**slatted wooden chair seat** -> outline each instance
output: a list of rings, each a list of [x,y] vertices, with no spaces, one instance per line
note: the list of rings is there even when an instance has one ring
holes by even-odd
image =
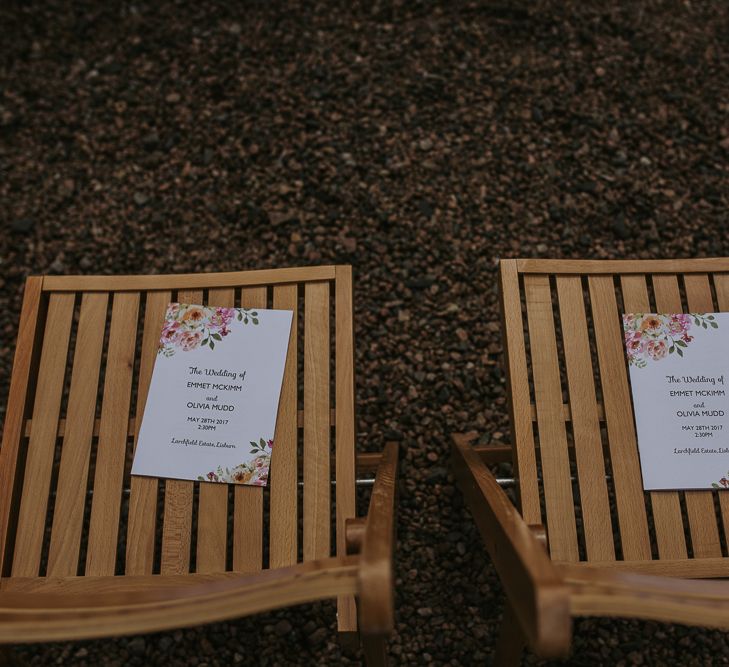
[[[500,262],[501,301],[512,435],[511,449],[473,445],[474,434],[454,436],[453,463],[458,480],[506,591],[507,609],[497,653],[501,664],[517,661],[525,642],[543,657],[563,657],[570,649],[572,616],[617,616],[729,628],[729,583],[699,580],[729,577],[726,537],[729,533],[729,494],[709,491],[643,491],[621,322],[622,312],[700,312],[729,311],[729,259],[658,261],[591,261],[522,259]],[[486,464],[512,459],[518,503],[515,508]]]
[[[0,452],[0,644],[77,639],[154,631],[215,621],[325,598],[338,599],[338,629],[347,638],[359,630],[368,659],[376,665],[385,661],[384,639],[393,627],[392,590],[393,515],[397,449],[389,443],[382,454],[355,456],[352,273],[348,265],[200,275],[106,277],[32,277],[27,280]],[[294,320],[285,370],[268,488],[133,477],[129,473],[167,304],[173,300],[222,306],[269,307],[294,310]],[[355,478],[357,462],[363,470],[377,471],[367,517],[356,518]]]

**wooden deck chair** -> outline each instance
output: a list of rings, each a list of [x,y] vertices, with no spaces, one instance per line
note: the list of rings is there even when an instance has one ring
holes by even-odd
[[[143,633],[201,624],[328,598],[338,600],[338,630],[351,641],[358,631],[369,663],[382,665],[386,661],[385,639],[393,627],[393,524],[398,448],[389,443],[381,454],[355,455],[352,272],[348,265],[213,274],[111,277],[30,277],[26,285],[0,453],[0,644],[69,640]],[[173,300],[214,305],[292,309],[295,315],[285,369],[269,488],[131,477],[129,472],[166,307]],[[367,517],[355,517],[356,466],[376,474]]]
[[[523,259],[500,262],[501,299],[512,441],[511,448],[474,444],[474,434],[456,435],[453,442],[454,471],[508,597],[502,632],[497,647],[498,664],[517,663],[525,644],[543,657],[561,657],[567,655],[571,640],[571,618],[585,615],[647,619],[729,629],[729,583],[705,580],[729,577],[726,539],[729,534],[729,493],[705,491],[643,492],[621,320],[621,312],[694,312],[729,311],[729,259],[658,261],[588,261]],[[487,465],[502,460],[513,460],[514,480],[498,480]],[[514,483],[518,506],[512,504],[499,481]]]

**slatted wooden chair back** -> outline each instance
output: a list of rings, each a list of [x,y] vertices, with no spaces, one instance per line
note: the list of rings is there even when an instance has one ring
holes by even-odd
[[[216,274],[142,277],[32,277],[27,282],[0,456],[0,562],[2,577],[65,577],[81,575],[214,573],[228,571],[252,572],[345,553],[344,522],[355,514],[352,286],[351,267],[335,266]],[[285,370],[268,488],[132,477],[129,472],[167,305],[171,301],[214,305],[290,309],[295,313]]]
[[[500,274],[515,469],[521,511],[527,523],[546,525],[552,560],[567,562],[661,561],[663,570],[674,565],[674,574],[681,574],[683,561],[686,575],[701,562],[702,576],[727,576],[725,535],[729,534],[729,494],[707,491],[643,492],[621,319],[623,312],[696,312],[729,311],[729,260],[625,261],[502,260]]]

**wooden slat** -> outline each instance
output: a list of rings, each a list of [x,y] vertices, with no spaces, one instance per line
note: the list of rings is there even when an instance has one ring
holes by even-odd
[[[47,568],[47,576],[69,576],[77,574],[81,536],[96,404],[108,301],[107,293],[87,293],[82,298],[67,408],[67,421],[68,425],[62,446]]]
[[[716,274],[713,276],[718,308],[720,312],[729,312],[729,274]],[[721,510],[724,533],[726,539],[729,540],[729,494],[725,493],[719,493],[718,496]]]
[[[3,428],[2,443],[0,450],[0,578],[8,573],[5,556],[12,546],[11,534],[15,527],[11,517],[16,496],[16,481],[18,477],[18,462],[27,402],[27,394],[30,384],[30,375],[36,347],[36,332],[40,328],[42,277],[29,277],[26,281],[13,363],[7,407]]]
[[[187,573],[190,569],[191,541],[194,495],[194,481],[167,479],[165,483],[164,509],[160,571],[162,575]],[[177,298],[177,302],[185,304],[202,304],[203,298],[202,290],[179,290]]]
[[[660,559],[678,559],[687,557],[687,552],[679,498],[678,493],[669,491],[650,492],[650,495],[658,552]],[[650,306],[645,276],[641,275],[621,276],[621,284],[624,308],[625,313],[645,313],[650,311]]]
[[[128,437],[128,428],[140,296],[135,292],[120,292],[113,296],[112,311],[98,441],[85,575],[113,575],[115,571],[125,460]]]
[[[619,523],[623,558],[631,560],[651,559],[651,553],[647,521],[637,449],[637,442],[632,416],[630,393],[627,376],[622,328],[617,306],[612,276],[589,276],[588,280],[600,373]]]
[[[263,536],[263,487],[247,485],[235,485],[234,497],[233,569],[244,572],[254,572],[262,569]],[[267,304],[267,292],[266,287],[260,288],[249,288],[241,290],[241,306],[245,308],[265,308]]]
[[[74,293],[50,295],[33,411],[35,426],[28,447],[22,496],[20,506],[12,570],[13,576],[37,576],[39,572],[42,546],[51,478],[57,426],[61,403],[75,297]]]
[[[200,573],[223,572],[226,568],[227,530],[228,495],[228,485],[216,483],[201,483],[199,487],[199,503],[198,510],[196,571]],[[216,289],[209,292],[208,304],[214,306],[231,307],[235,305],[235,293],[233,289]]]
[[[502,260],[500,264],[501,310],[504,335],[503,341],[505,350],[509,403],[513,441],[515,449],[514,472],[519,481],[519,502],[522,515],[528,524],[542,524],[536,465],[536,458],[531,413],[528,378],[521,306],[521,300],[516,260]]]
[[[329,347],[330,342],[329,321],[329,283],[306,283],[305,289],[304,352],[304,453],[303,545],[305,561],[330,556],[330,432],[328,420],[330,398]]]
[[[718,557],[722,556],[720,539],[716,517],[712,491],[685,491],[686,506],[691,534],[692,547],[694,558],[703,558]],[[689,312],[713,312],[714,308],[710,285],[707,274],[693,274],[684,276],[684,281]],[[670,299],[664,304],[657,304],[660,312],[682,312],[678,283],[675,276],[655,276],[654,281],[654,288],[659,277],[665,283]],[[655,296],[658,302],[658,291]]]
[[[672,273],[697,273],[729,271],[729,258],[703,258],[699,259],[655,260],[573,260],[529,259],[509,260],[518,262],[518,269],[519,273],[554,274],[583,274],[594,275],[617,274]]]
[[[270,472],[270,568],[276,568],[296,564],[298,555],[297,526],[298,507],[297,492],[297,442],[298,438],[297,419],[297,371],[298,289],[296,285],[275,287],[273,295],[273,308],[293,311],[292,324],[279,404]]]
[[[153,569],[158,479],[136,475],[131,477],[131,487],[126,548],[126,574],[140,575],[152,574]],[[159,343],[163,323],[167,307],[171,299],[170,291],[147,293],[138,385],[134,445],[136,450],[141,423]]]
[[[217,288],[251,286],[260,286],[320,280],[332,280],[335,276],[335,266],[316,266],[312,267],[288,268],[238,272],[201,274],[109,276],[48,276],[43,279],[43,291],[132,291]]]
[[[622,571],[637,574],[645,574],[660,577],[675,577],[689,579],[685,583],[690,585],[694,579],[729,579],[729,559],[722,557],[720,558],[688,559],[675,559],[643,561],[582,562],[578,564],[564,564],[567,568],[582,567],[590,569],[604,569],[608,571]],[[562,564],[556,563],[560,570],[564,568]]]
[[[336,421],[337,425],[335,438],[336,458],[336,540],[337,556],[346,556],[346,536],[345,525],[347,520],[355,517],[356,511],[355,467],[355,391],[354,366],[353,297],[352,267],[338,267],[335,288],[335,388]],[[337,616],[339,632],[357,632],[357,613],[354,596],[339,598]]]
[[[549,276],[528,275],[524,279],[530,345],[541,459],[542,473],[550,554],[555,559],[566,561],[579,561],[573,497],[565,425],[561,417],[562,393],[557,351]]]
[[[135,575],[121,576],[95,575],[64,577],[16,577],[0,580],[0,593],[23,593],[30,596],[41,594],[62,594],[67,603],[72,596],[112,596],[120,593],[141,594],[153,592],[163,598],[166,591],[189,588],[209,583],[240,579],[242,573],[230,571],[218,573],[189,573],[182,575],[170,575],[163,577],[156,575]]]
[[[592,355],[590,349],[581,276],[557,276],[556,281],[562,326],[563,343],[571,407],[575,456],[578,474],[586,553],[588,560],[610,561],[615,559],[603,450],[594,381]]]

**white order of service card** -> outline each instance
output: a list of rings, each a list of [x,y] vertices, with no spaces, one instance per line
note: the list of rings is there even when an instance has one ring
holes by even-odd
[[[729,313],[705,313],[701,314],[623,314],[623,326],[630,376],[644,489],[648,490],[711,489],[729,489]]]
[[[212,482],[248,484],[262,486],[267,484],[274,433],[292,320],[292,311],[280,310],[232,308],[172,303],[167,308],[133,462],[131,474]]]

